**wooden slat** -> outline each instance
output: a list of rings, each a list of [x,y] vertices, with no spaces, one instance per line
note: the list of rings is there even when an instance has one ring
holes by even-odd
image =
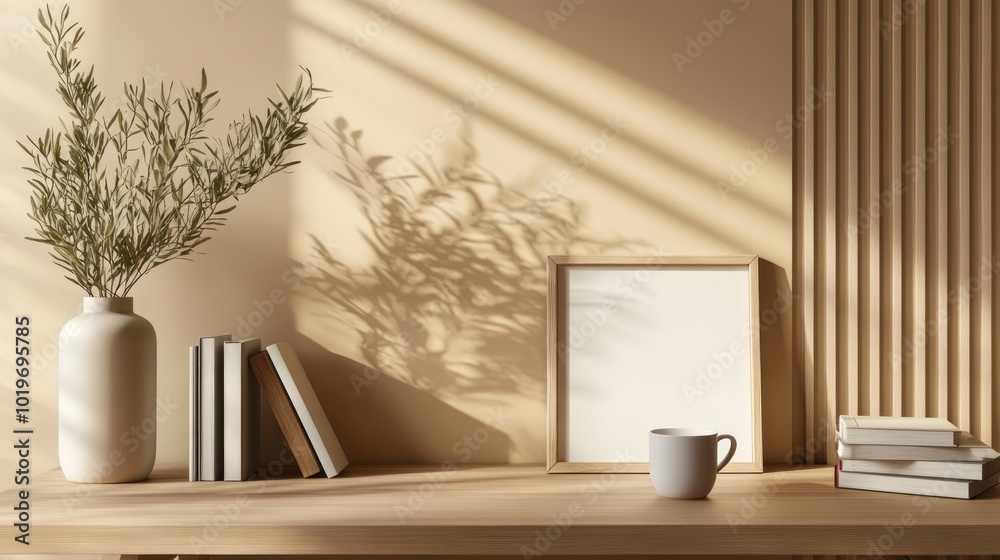
[[[793,3],[794,31],[794,105],[805,110],[805,117],[794,132],[794,222],[793,259],[796,293],[801,295],[795,307],[795,354],[796,370],[803,374],[805,406],[805,432],[807,440],[815,436],[815,360],[814,356],[815,328],[815,216],[814,167],[815,121],[808,100],[814,96],[814,35],[815,33],[813,0]],[[812,463],[814,446],[805,445],[806,462]]]
[[[992,45],[992,136],[995,147],[1000,141],[1000,67],[1000,8],[993,4],[992,9],[992,31],[991,35]],[[993,193],[992,246],[995,252],[1000,245],[1000,187],[1000,158],[993,157],[991,179]],[[994,436],[993,448],[1000,447],[1000,381],[995,380],[1000,370],[1000,359],[994,358],[991,369],[993,381],[993,397],[991,410],[993,419],[992,432]],[[1000,296],[993,298],[993,348],[1000,348]],[[993,294],[1000,294],[1000,274],[993,273]],[[994,269],[996,268],[996,257],[994,253]]]
[[[976,390],[971,402],[973,422],[972,431],[982,440],[992,443],[992,360],[992,281],[991,262],[993,257],[992,234],[992,191],[991,176],[994,154],[991,134],[992,120],[992,63],[991,50],[992,0],[976,0],[972,6],[971,55],[971,184],[973,205],[971,238],[972,246],[971,273],[975,276],[970,286],[972,296],[971,359],[972,385]]]
[[[742,472],[762,472],[764,468],[762,424],[762,386],[760,329],[751,329],[749,334],[751,347],[751,412],[752,418],[756,419],[752,428],[751,462],[753,469],[747,467]],[[755,256],[747,265],[748,277],[748,288],[751,302],[750,317],[750,325],[760,325],[760,260]],[[731,462],[719,472],[741,472],[737,462]],[[729,442],[735,444],[735,440]],[[742,446],[745,450],[747,445]]]
[[[903,125],[906,163],[904,167],[904,199],[905,215],[903,284],[905,299],[903,308],[905,321],[903,353],[904,385],[912,389],[904,393],[903,414],[910,416],[926,416],[927,397],[926,392],[926,210],[925,166],[926,106],[925,91],[926,69],[926,33],[925,4],[916,3],[904,28],[905,43],[903,68],[905,76],[904,101],[905,121]]]
[[[844,0],[838,3],[837,24],[838,51],[837,55],[838,91],[837,97],[838,125],[837,143],[838,195],[839,236],[837,261],[838,305],[837,314],[838,364],[837,375],[845,375],[846,379],[839,385],[838,410],[854,415],[859,414],[859,398],[860,394],[858,340],[859,313],[858,284],[858,73],[858,0]]]
[[[559,281],[558,274],[559,257],[554,258],[550,256],[547,260],[547,297],[546,320],[549,327],[546,332],[547,340],[546,366],[547,370],[546,465],[547,470],[551,470],[557,463],[559,450],[557,438],[552,435],[558,433],[559,413],[558,407],[559,399],[559,388],[558,381],[562,372],[559,371],[558,349],[561,340],[565,340],[564,333],[558,331],[560,311],[557,304],[557,298]],[[558,328],[551,328],[554,324]]]
[[[951,132],[957,135],[957,141],[949,148],[950,224],[950,291],[956,296],[951,298],[953,315],[949,321],[949,365],[958,389],[953,401],[957,408],[952,419],[961,428],[968,431],[971,427],[970,324],[970,311],[968,298],[970,258],[969,111],[969,0],[956,0],[950,3],[949,32],[949,119]]]
[[[890,400],[883,399],[883,405],[887,405],[888,410],[883,410],[883,414],[898,416],[902,413],[902,263],[902,157],[901,134],[901,63],[902,31],[898,25],[883,26],[882,79],[882,158],[883,162],[882,189],[884,200],[888,201],[882,228],[882,254],[883,339],[882,390],[886,393],[887,383]],[[884,22],[893,22],[896,14],[902,14],[901,0],[882,3]]]
[[[948,118],[948,19],[947,0],[931,0],[928,12],[928,126],[927,141],[929,154],[927,175],[928,195],[928,313],[931,319],[928,325],[928,368],[934,375],[934,416],[951,418],[949,407],[949,347],[948,324],[949,307],[948,298],[948,240],[949,232],[948,145],[949,141]]]
[[[798,104],[807,86],[836,83],[835,105],[818,107],[815,127],[796,136],[795,271],[798,302],[795,363],[806,376],[807,435],[814,437],[841,412],[945,417],[996,445],[1000,431],[1000,384],[995,379],[1000,367],[992,349],[1000,346],[1000,279],[991,269],[1000,240],[996,136],[998,128],[998,6],[994,0],[957,0],[841,2],[834,5],[820,0],[794,3],[797,29],[795,75]],[[826,445],[816,461],[832,459],[832,450]]]
[[[860,245],[862,281],[860,285],[862,320],[859,328],[861,345],[861,377],[866,379],[867,414],[880,415],[881,383],[881,313],[880,244],[881,198],[880,183],[880,48],[879,27],[880,15],[878,2],[864,2],[861,10],[860,55],[860,141],[862,189],[861,201],[862,207],[860,228],[862,240]]]
[[[837,301],[835,272],[837,263],[837,231],[836,106],[836,6],[835,0],[821,0],[816,13],[817,33],[817,83],[821,90],[834,92],[831,100],[818,108],[816,171],[818,214],[820,219],[818,261],[823,273],[817,281],[818,300],[817,351],[817,373],[822,381],[820,414],[818,421],[826,433],[831,433],[837,424]],[[835,439],[828,436],[822,461],[829,462],[835,457]]]

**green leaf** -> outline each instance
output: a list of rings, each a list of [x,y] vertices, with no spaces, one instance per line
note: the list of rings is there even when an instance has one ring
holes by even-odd
[[[36,236],[27,239],[50,246],[54,264],[71,273],[67,278],[90,294],[123,295],[150,270],[175,259],[182,259],[211,238],[207,234],[225,223],[225,215],[233,211],[240,196],[268,176],[299,162],[282,163],[305,135],[306,126],[300,119],[314,104],[308,101],[312,86],[311,72],[304,68],[309,87],[300,75],[290,96],[278,87],[283,101],[266,110],[264,118],[251,112],[230,125],[229,134],[214,139],[203,132],[212,119],[208,113],[218,106],[217,91],[207,91],[207,70],[201,69],[200,89],[182,88],[183,94],[174,98],[172,82],[160,84],[159,95],[147,93],[146,81],[122,86],[122,102],[109,117],[98,117],[107,100],[97,87],[93,65],[83,72],[76,51],[86,32],[69,19],[69,7],[63,7],[57,20],[48,6],[38,12],[47,57],[57,76],[56,90],[70,116],[38,138],[16,143],[29,158],[30,218],[36,225]]]

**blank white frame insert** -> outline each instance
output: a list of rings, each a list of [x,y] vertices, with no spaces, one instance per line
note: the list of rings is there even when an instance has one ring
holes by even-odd
[[[548,472],[648,472],[648,431],[664,427],[698,427],[733,435],[738,443],[735,457],[722,472],[762,472],[758,286],[758,257],[596,257],[554,256],[549,258],[548,329]]]

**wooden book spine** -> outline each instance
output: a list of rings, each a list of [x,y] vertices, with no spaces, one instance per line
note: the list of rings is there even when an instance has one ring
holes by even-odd
[[[321,468],[318,458],[299,419],[270,357],[267,352],[261,352],[249,357],[251,367],[259,383],[263,393],[271,408],[295,458],[303,477],[308,477],[320,472]]]

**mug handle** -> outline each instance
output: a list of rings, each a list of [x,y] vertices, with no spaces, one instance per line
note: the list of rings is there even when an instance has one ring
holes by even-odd
[[[724,458],[718,465],[717,472],[722,470],[731,460],[736,450],[737,445],[735,439],[732,435],[724,434],[718,434],[718,440],[728,439],[730,442],[730,448],[727,454]]]

